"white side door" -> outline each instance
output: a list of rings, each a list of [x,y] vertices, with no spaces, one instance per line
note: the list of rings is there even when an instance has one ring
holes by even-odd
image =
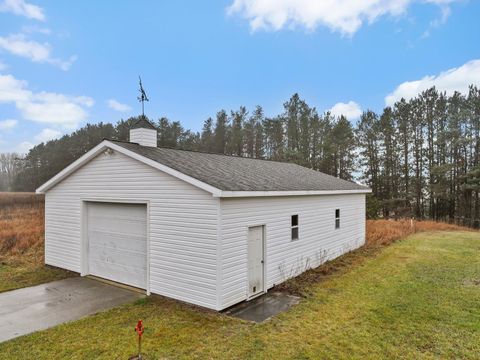
[[[88,265],[90,274],[114,281],[145,289],[147,278],[146,274],[147,268],[147,214],[146,205],[136,204],[90,202],[87,206]]]
[[[248,297],[250,298],[256,295],[264,292],[264,235],[263,226],[256,226],[248,228]]]

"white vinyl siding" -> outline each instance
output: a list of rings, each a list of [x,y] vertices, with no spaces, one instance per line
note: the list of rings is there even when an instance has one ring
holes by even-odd
[[[45,260],[47,264],[64,268],[77,272],[82,272],[81,254],[82,250],[83,214],[82,200],[101,199],[105,201],[130,202],[148,202],[150,269],[150,292],[162,295],[214,309],[218,307],[217,286],[217,231],[219,208],[218,201],[209,193],[120,153],[115,151],[112,155],[101,154],[46,192],[45,219],[46,230],[45,237]]]
[[[247,240],[248,228],[252,226],[265,225],[266,247],[266,287],[269,288],[327,260],[337,257],[364,244],[365,240],[365,194],[349,194],[347,195],[332,195],[260,198],[221,199],[222,241],[222,286],[221,307],[225,308],[246,299],[248,289],[247,278]],[[301,230],[299,241],[292,241],[291,235],[292,223],[292,214],[298,214],[298,219]],[[332,226],[332,216],[337,208],[341,208],[342,225],[339,230]]]

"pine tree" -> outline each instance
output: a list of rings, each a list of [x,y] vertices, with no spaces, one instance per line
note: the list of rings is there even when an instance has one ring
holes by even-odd
[[[213,123],[213,119],[210,117],[204,122],[201,134],[201,141],[200,139],[201,145],[201,150],[208,152],[213,152],[214,150],[215,143],[214,142]]]
[[[332,130],[332,145],[334,161],[334,172],[337,177],[347,180],[351,180],[354,169],[354,150],[356,145],[353,128],[349,121],[343,115],[339,117]]]
[[[231,113],[231,123],[229,141],[227,152],[231,154],[240,156],[243,155],[244,149],[244,134],[243,125],[245,121],[247,115],[247,111],[245,107],[241,106],[239,110]]]
[[[221,154],[224,154],[226,151],[227,137],[227,133],[228,119],[227,114],[225,110],[220,110],[217,114],[214,135],[214,152]]]

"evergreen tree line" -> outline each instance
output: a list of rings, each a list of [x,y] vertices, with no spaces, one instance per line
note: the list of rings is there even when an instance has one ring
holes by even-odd
[[[449,96],[433,88],[408,101],[402,100],[387,108],[380,114],[370,111],[365,111],[355,125],[344,116],[336,117],[329,113],[320,114],[296,94],[286,101],[281,115],[267,118],[259,105],[251,113],[244,107],[229,112],[220,110],[215,117],[206,119],[200,132],[185,129],[180,122],[164,118],[151,122],[158,128],[158,146],[292,162],[347,180],[360,180],[372,188],[372,195],[368,197],[368,213],[370,217],[410,216],[445,220],[462,219],[474,226],[479,217],[480,165],[480,90],[471,85],[468,94],[455,93]],[[102,123],[86,126],[75,132],[60,139],[37,145],[22,159],[15,158],[16,173],[9,190],[32,191],[105,138],[128,141],[129,127],[139,118],[129,118],[114,125]]]
[[[454,220],[458,223],[475,227],[479,227],[480,205],[479,197],[480,185],[480,89],[471,85],[467,94],[454,93],[450,97],[432,87],[409,101],[402,100],[389,107],[385,108],[381,115],[368,111],[363,113],[356,127],[356,136],[362,177],[372,189],[368,209],[371,215],[382,214],[386,217],[393,216],[410,216],[449,221]]]

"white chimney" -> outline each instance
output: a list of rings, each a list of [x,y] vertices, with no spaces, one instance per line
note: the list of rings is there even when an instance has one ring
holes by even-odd
[[[153,147],[157,147],[157,130],[145,117],[141,117],[140,119],[136,121],[130,130],[130,142],[137,143],[143,146]]]

